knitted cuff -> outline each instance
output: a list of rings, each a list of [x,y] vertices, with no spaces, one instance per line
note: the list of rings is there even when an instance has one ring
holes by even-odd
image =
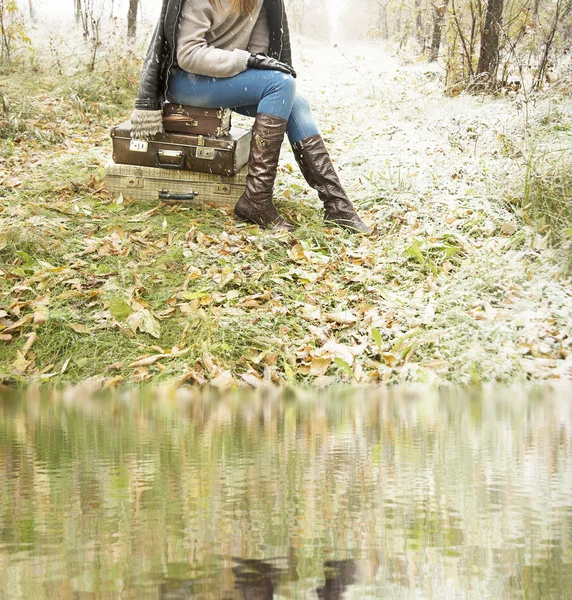
[[[131,134],[133,139],[148,139],[164,132],[163,125],[163,114],[162,110],[139,110],[137,109],[132,112],[131,118],[132,130]]]
[[[239,73],[246,71],[248,67],[248,62],[251,56],[251,53],[245,50],[235,49],[234,52],[236,55],[236,65]]]

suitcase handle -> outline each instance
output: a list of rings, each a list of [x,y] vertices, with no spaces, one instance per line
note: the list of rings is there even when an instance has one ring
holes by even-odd
[[[184,170],[186,162],[186,155],[183,151],[177,152],[172,152],[168,155],[165,151],[159,150],[156,154],[156,167],[161,168],[175,170]],[[167,156],[175,158],[179,157],[180,159],[178,164],[160,162],[163,156]]]
[[[199,193],[195,192],[191,192],[187,194],[172,194],[166,191],[162,190],[163,191],[159,191],[159,200],[166,202],[181,201],[191,201],[196,199]]]

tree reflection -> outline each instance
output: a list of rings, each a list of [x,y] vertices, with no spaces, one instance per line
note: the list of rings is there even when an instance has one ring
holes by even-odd
[[[493,395],[432,392],[424,396],[381,390],[352,395],[284,398],[272,391],[253,395],[230,394],[207,397],[184,391],[106,399],[29,396],[22,401],[0,401],[0,597],[45,599],[159,597],[163,600],[294,597],[343,598],[349,591],[371,597],[434,597],[449,593],[463,598],[476,584],[499,598],[560,597],[572,587],[572,411],[568,396],[526,397],[511,391]]]

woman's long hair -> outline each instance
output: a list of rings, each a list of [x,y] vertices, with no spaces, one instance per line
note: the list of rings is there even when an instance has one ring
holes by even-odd
[[[230,0],[230,12],[235,14],[239,14],[243,16],[247,16],[251,14],[254,10],[257,4],[257,0]],[[210,0],[211,5],[217,10],[222,8],[221,4],[221,0]]]

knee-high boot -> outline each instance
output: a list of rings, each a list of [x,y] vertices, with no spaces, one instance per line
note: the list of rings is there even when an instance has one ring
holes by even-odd
[[[237,218],[255,223],[264,228],[293,231],[295,226],[283,219],[279,214],[273,202],[273,189],[276,177],[281,146],[286,132],[287,121],[276,116],[265,114],[258,114],[255,120],[253,131],[246,183],[246,190],[236,205],[234,211]]]
[[[293,144],[294,155],[302,173],[308,184],[318,192],[319,197],[322,201],[325,209],[325,219],[353,232],[371,235],[376,232],[362,221],[348,197],[339,179],[323,141],[321,135],[313,135]]]

